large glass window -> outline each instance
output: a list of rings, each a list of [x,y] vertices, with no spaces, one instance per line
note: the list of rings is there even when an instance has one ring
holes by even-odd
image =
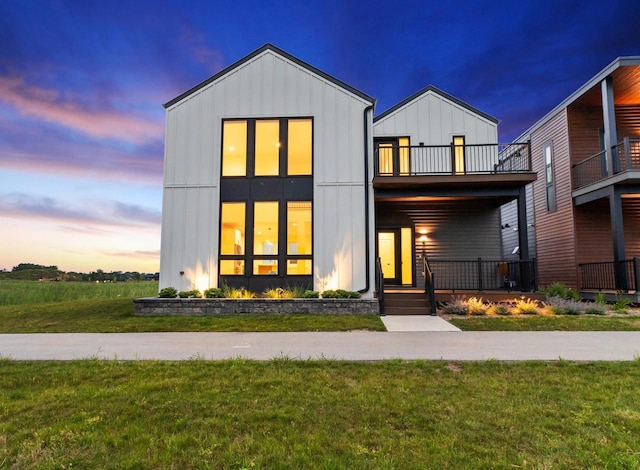
[[[287,203],[287,255],[307,255],[312,253],[312,236],[311,227],[312,215],[311,202],[291,201]]]
[[[227,256],[237,256],[244,255],[245,251],[245,214],[246,210],[245,203],[241,202],[223,202],[221,208],[221,233],[220,254]],[[244,274],[244,260],[238,258],[234,259],[224,259],[220,260],[220,275],[240,275]]]
[[[222,163],[222,176],[246,176],[247,144],[247,121],[223,121],[223,140]]]
[[[279,120],[257,120],[255,131],[255,176],[277,176],[279,173],[279,155],[281,144],[279,134]]]
[[[254,237],[254,244],[253,253],[256,255],[278,255],[278,201],[274,202],[254,202],[254,223],[253,227]]]
[[[288,122],[288,160],[287,171],[288,175],[312,175],[312,123],[311,119],[290,119]]]
[[[245,244],[245,203],[241,202],[223,202],[221,210],[221,255],[240,255],[244,254]]]

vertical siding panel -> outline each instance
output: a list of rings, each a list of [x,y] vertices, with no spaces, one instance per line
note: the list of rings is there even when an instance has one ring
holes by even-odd
[[[640,198],[637,197],[633,198],[623,198],[622,202],[623,208],[623,218],[625,229],[625,242],[626,258],[630,259],[636,256],[640,257]]]
[[[573,288],[578,288],[577,265],[576,267],[577,256],[575,248],[576,240],[573,223],[573,205],[571,193],[570,166],[567,117],[566,111],[562,110],[548,122],[531,134],[533,169],[541,177],[534,183],[536,232],[536,241],[540,278],[538,283],[542,286],[557,282],[561,282]],[[556,194],[557,208],[556,212],[548,212],[546,206],[546,185],[544,167],[543,145],[550,141],[553,145],[553,155],[555,167]]]

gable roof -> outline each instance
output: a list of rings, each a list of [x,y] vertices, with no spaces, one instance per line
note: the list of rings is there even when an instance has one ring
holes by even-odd
[[[429,85],[422,89],[388,109],[382,113],[374,117],[373,121],[374,123],[397,111],[423,95],[429,92],[435,93],[448,100],[496,124],[500,123],[498,119],[466,103],[432,85]]]
[[[561,110],[567,107],[618,69],[625,66],[635,66],[640,65],[640,56],[623,56],[615,59],[608,65],[585,83],[579,88],[532,125],[515,140],[520,141],[529,137],[527,136],[549,121]]]
[[[323,78],[359,97],[375,105],[376,99],[332,76],[267,42],[266,44],[237,61],[205,80],[164,104],[165,109],[175,104],[204,87],[225,75],[268,50]]]

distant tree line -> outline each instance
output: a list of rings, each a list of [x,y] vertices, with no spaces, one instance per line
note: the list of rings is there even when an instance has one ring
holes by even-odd
[[[5,279],[9,280],[60,281],[97,282],[115,282],[138,281],[148,280],[151,281],[159,279],[159,273],[149,273],[114,271],[110,272],[106,272],[101,269],[88,273],[70,272],[65,272],[61,270],[56,266],[47,266],[30,263],[20,263],[9,271],[4,270],[0,272],[0,280]]]

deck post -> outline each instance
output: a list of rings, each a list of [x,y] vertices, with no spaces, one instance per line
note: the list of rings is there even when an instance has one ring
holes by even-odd
[[[481,291],[483,290],[483,281],[482,258],[479,257],[477,261],[478,284],[478,290]]]
[[[530,273],[524,261],[529,261],[529,244],[528,235],[527,212],[526,191],[526,187],[521,187],[518,191],[518,196],[517,200],[518,208],[518,232],[519,254],[519,260],[521,261],[519,264],[521,285],[520,288],[524,291],[530,291],[532,290]]]
[[[629,282],[624,262],[625,254],[625,243],[623,217],[622,204],[622,200],[618,191],[613,187],[610,192],[609,197],[611,226],[611,230],[613,239],[613,257],[614,263],[615,285],[617,290],[629,291]]]
[[[608,169],[607,175],[609,176],[619,172],[620,168],[619,159],[614,158],[613,146],[617,144],[617,136],[614,99],[613,82],[612,77],[608,76],[601,83],[602,105],[604,129],[604,141],[606,152],[607,167]]]

